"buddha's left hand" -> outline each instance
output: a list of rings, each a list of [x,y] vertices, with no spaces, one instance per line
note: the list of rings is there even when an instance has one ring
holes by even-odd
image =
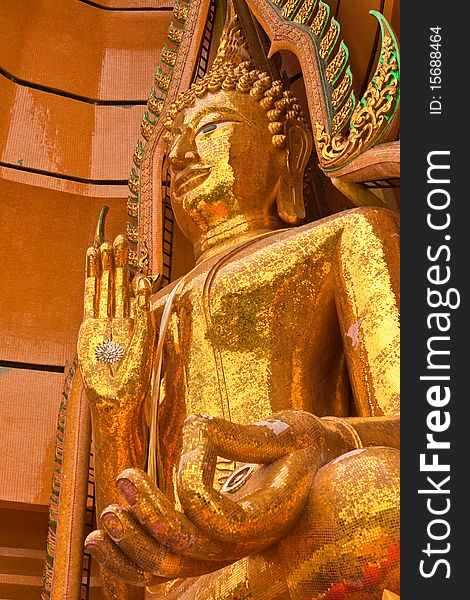
[[[263,421],[245,426],[206,416],[190,416],[186,421],[183,433],[183,449],[180,461],[177,486],[179,498],[184,512],[178,512],[143,471],[136,469],[127,469],[118,476],[117,485],[129,508],[113,505],[106,508],[100,517],[106,531],[94,531],[86,540],[86,548],[113,573],[135,585],[152,585],[165,580],[199,575],[216,570],[247,555],[260,551],[276,542],[292,528],[303,508],[317,468],[350,449],[333,422],[326,422],[308,413],[290,410],[278,413]],[[243,483],[243,469],[237,486],[236,475],[232,476],[232,491],[215,491],[213,484],[218,456],[239,462],[257,464]]]

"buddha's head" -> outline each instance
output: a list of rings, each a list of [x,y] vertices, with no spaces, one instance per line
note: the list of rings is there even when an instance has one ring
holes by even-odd
[[[267,74],[254,70],[250,61],[244,59],[239,26],[232,25],[222,39],[221,48],[210,72],[180,96],[169,112],[166,137],[172,176],[172,204],[179,226],[196,247],[204,244],[204,240],[227,230],[269,229],[300,223],[305,216],[303,197],[303,173],[312,148],[311,136],[301,115],[298,103],[289,91],[284,90],[280,82],[273,82]]]

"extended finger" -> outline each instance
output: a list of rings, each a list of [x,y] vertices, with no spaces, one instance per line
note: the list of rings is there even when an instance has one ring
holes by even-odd
[[[134,298],[131,301],[131,317],[135,319],[135,326],[133,340],[133,346],[136,352],[145,352],[148,344],[153,342],[153,335],[149,335],[153,327],[152,317],[150,312],[151,281],[146,277],[139,273],[134,278],[132,282],[132,286]]]
[[[238,542],[258,538],[268,542],[279,538],[293,523],[300,513],[307,496],[316,468],[322,464],[323,458],[322,448],[317,444],[292,452],[266,468],[268,475],[259,491],[236,502],[214,489],[212,482],[214,477],[216,458],[224,444],[219,437],[220,432],[216,424],[214,433],[213,423],[223,424],[223,420],[200,416],[186,421],[183,438],[183,446],[178,473],[178,495],[185,512],[191,521],[210,537]],[[227,424],[225,429],[229,433],[238,433],[228,445],[229,450],[236,441],[243,447],[247,441],[263,443],[265,455],[272,457],[282,450],[296,445],[295,436],[287,436],[286,444],[281,443],[280,447],[275,443],[277,435],[283,438],[283,433],[289,431],[290,414],[278,415],[277,419],[269,419],[267,429],[269,435],[265,438],[255,431],[252,426],[235,426],[234,430]],[[259,454],[261,448],[257,448],[254,453]],[[294,415],[293,426],[297,428]],[[239,460],[243,457],[229,456]]]
[[[130,511],[158,542],[173,552],[197,559],[236,560],[258,549],[258,544],[248,546],[217,540],[211,539],[202,532],[182,513],[176,510],[147,474],[139,469],[127,469],[118,476],[117,487],[130,506]]]
[[[107,533],[129,559],[139,566],[143,570],[164,578],[171,579],[196,576],[216,570],[229,563],[224,562],[200,560],[190,558],[173,553],[160,544],[148,534],[126,508],[115,505],[111,505],[106,508],[101,515],[101,521],[106,529]]]
[[[97,290],[98,282],[99,282],[100,260],[97,250],[93,247],[87,249],[86,258],[86,274],[85,285],[84,308],[84,318],[94,318],[95,314]]]
[[[319,423],[319,419],[312,414],[296,410],[285,410],[256,423],[244,425],[235,423],[216,417],[201,415],[191,415],[186,418],[183,431],[183,445],[186,452],[198,446],[201,437],[208,439],[217,455],[239,462],[263,464],[272,462],[303,447],[313,446],[320,448],[322,442],[321,433],[322,427]]]
[[[111,244],[106,242],[100,245],[101,267],[101,276],[99,290],[98,315],[100,318],[104,318],[113,316],[113,300],[112,296],[113,276],[114,267],[113,262],[113,252]]]
[[[132,282],[133,300],[133,310],[134,314],[131,316],[138,316],[138,314],[148,311],[150,307],[151,283],[150,279],[138,272],[134,277]]]
[[[86,537],[85,544],[85,550],[91,553],[94,558],[111,573],[117,577],[133,585],[144,586],[155,585],[163,582],[152,574],[141,569],[124,555],[105,532],[100,530],[95,530]]]
[[[115,293],[115,317],[120,317],[120,318],[129,316],[129,296],[128,273],[128,245],[125,236],[121,235],[116,237],[113,245],[115,266],[115,279],[114,283]]]

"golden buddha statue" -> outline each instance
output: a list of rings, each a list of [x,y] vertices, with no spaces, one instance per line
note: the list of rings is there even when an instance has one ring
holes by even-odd
[[[118,599],[140,597],[175,599],[243,598],[262,599],[380,599],[385,588],[399,592],[399,510],[398,506],[399,382],[398,240],[396,215],[384,209],[356,208],[304,225],[303,174],[313,143],[296,99],[268,76],[253,69],[245,53],[238,26],[231,24],[210,72],[180,97],[169,113],[167,141],[172,175],[172,205],[177,222],[194,247],[197,265],[184,277],[153,294],[149,279],[140,273],[128,284],[126,243],[123,236],[88,251],[84,322],[79,335],[79,361],[92,412],[99,526],[87,539],[86,546],[102,565],[106,597]],[[145,473],[150,429],[149,475]]]

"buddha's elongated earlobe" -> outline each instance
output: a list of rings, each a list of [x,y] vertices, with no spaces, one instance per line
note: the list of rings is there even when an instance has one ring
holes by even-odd
[[[305,217],[305,207],[303,197],[303,181],[304,171],[312,149],[312,139],[307,129],[294,121],[286,123],[286,140],[287,144],[285,164],[279,183],[276,199],[278,213],[280,218],[287,223],[294,225],[300,223]]]

